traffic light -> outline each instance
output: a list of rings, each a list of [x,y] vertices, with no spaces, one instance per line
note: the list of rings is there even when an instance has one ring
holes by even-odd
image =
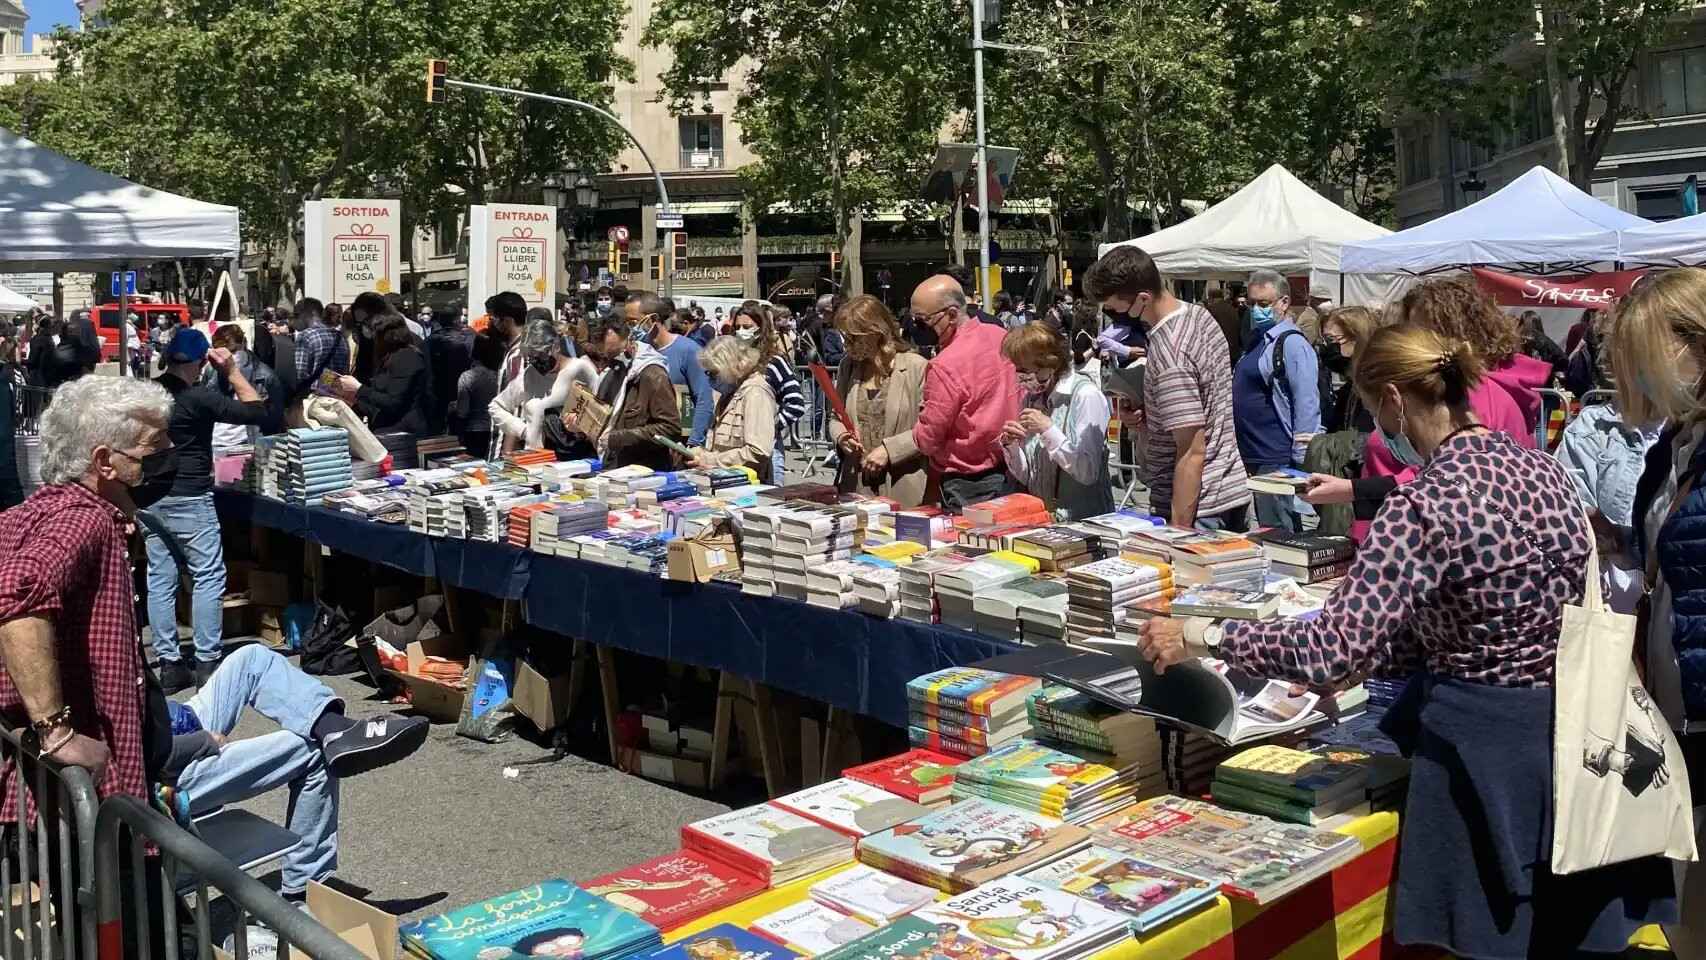
[[[830,274],[832,278],[839,276],[842,256],[840,250],[832,250],[829,255],[830,257]]]
[[[672,231],[672,257],[671,268],[672,272],[688,269],[688,234],[684,231]]]
[[[1070,290],[1073,282],[1073,273],[1070,267],[1066,267],[1063,272],[1063,282],[1062,284],[1064,288]]]
[[[651,281],[660,281],[661,277],[661,266],[664,256],[662,252],[649,257],[649,272]]]
[[[615,241],[608,241],[607,267],[610,273],[614,274],[618,274],[622,272],[619,268],[620,245]]]
[[[446,102],[447,61],[440,59],[429,59],[427,63],[426,86],[426,101],[430,104],[441,104]]]

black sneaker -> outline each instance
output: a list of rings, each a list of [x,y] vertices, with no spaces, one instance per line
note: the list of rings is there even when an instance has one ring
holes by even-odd
[[[205,686],[219,666],[219,661],[207,661],[197,660],[195,664],[195,678],[197,687]]]
[[[388,714],[360,721],[346,730],[328,736],[320,742],[330,773],[340,778],[358,775],[396,762],[412,754],[424,744],[431,723],[424,717],[404,717]]]
[[[196,686],[196,677],[181,660],[162,660],[158,664],[158,677],[163,690],[168,696]]]

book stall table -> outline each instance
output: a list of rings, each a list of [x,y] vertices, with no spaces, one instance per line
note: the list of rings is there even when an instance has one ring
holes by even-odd
[[[750,596],[727,584],[687,584],[593,562],[538,554],[502,543],[437,538],[320,507],[294,505],[222,489],[214,497],[221,519],[234,527],[245,522],[274,529],[342,553],[494,597],[521,601],[522,616],[532,625],[578,640],[693,666],[720,670],[905,729],[907,724],[906,681],[933,670],[970,663],[1018,649],[1018,645],[957,629],[902,620],[882,620],[852,611],[830,610],[791,600]]]
[[[1220,895],[1213,904],[1177,921],[1095,954],[1091,960],[1279,960],[1284,957],[1317,960],[1433,960],[1446,956],[1437,950],[1399,948],[1389,936],[1389,907],[1398,841],[1398,815],[1385,811],[1360,818],[1339,830],[1361,841],[1364,853],[1325,876],[1266,907]],[[811,885],[848,867],[843,866],[776,888],[666,933],[665,942],[674,942],[723,922],[746,927],[758,918],[808,898]]]

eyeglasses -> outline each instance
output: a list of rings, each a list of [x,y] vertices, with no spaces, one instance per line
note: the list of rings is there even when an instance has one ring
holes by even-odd
[[[1336,347],[1340,347],[1349,342],[1347,337],[1339,337],[1323,334],[1322,341],[1324,345]]]
[[[1264,308],[1271,307],[1280,300],[1289,299],[1288,297],[1280,296],[1282,297],[1253,299],[1249,301],[1250,305]]]
[[[915,316],[916,321],[927,325],[931,324],[937,316],[939,316],[953,307],[949,306],[930,313]]]

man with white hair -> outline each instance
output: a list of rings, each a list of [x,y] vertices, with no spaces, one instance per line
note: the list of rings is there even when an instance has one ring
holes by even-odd
[[[43,486],[22,504],[0,515],[0,713],[21,728],[41,756],[89,770],[101,796],[149,797],[152,784],[175,785],[194,814],[286,786],[292,791],[288,827],[302,839],[287,857],[282,891],[300,896],[309,880],[326,878],[335,867],[338,780],[404,758],[424,742],[428,724],[421,718],[380,717],[359,722],[344,717],[344,703],[271,650],[253,645],[228,658],[188,704],[171,706],[141,654],[127,540],[136,512],[165,496],[175,480],[177,453],[168,436],[172,397],[160,385],[129,378],[89,376],[61,387],[41,419]],[[247,707],[275,720],[285,729],[239,742],[227,738]],[[7,786],[13,771],[9,760],[0,769],[0,823],[19,823],[18,792]]]
[[[1233,377],[1233,403],[1239,451],[1250,476],[1301,466],[1310,439],[1322,429],[1318,353],[1290,316],[1290,286],[1283,276],[1268,269],[1251,273],[1247,285],[1250,325],[1250,344],[1236,365]],[[1256,519],[1260,525],[1301,532],[1300,500],[1293,495],[1255,494]]]

